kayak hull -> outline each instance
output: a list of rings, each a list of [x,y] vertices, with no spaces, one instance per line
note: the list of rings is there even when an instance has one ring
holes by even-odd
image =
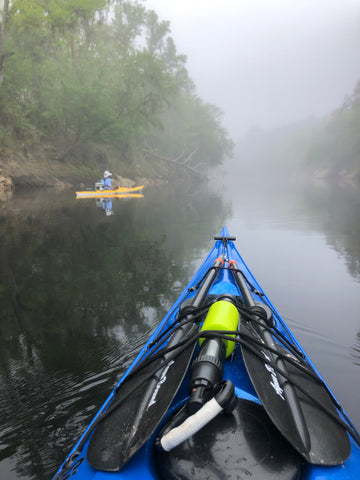
[[[121,195],[136,194],[140,194],[145,185],[140,186],[132,187],[125,187],[125,186],[110,190],[106,189],[102,190],[86,191],[76,191],[76,198],[98,198],[115,197]]]
[[[200,480],[207,478],[224,478],[231,479],[240,478],[290,480],[348,480],[360,477],[360,447],[351,436],[346,433],[346,441],[351,449],[350,457],[337,466],[323,466],[306,461],[281,435],[265,411],[263,405],[248,373],[240,345],[236,345],[234,353],[224,361],[222,378],[230,380],[234,385],[238,404],[232,414],[226,417],[220,415],[200,431],[174,450],[175,453],[157,452],[155,445],[160,430],[187,401],[189,397],[188,391],[189,371],[185,372],[185,378],[174,394],[174,398],[159,425],[154,425],[153,433],[119,471],[102,471],[90,466],[87,455],[89,444],[92,440],[93,428],[101,414],[111,405],[127,376],[147,357],[149,350],[161,332],[173,325],[183,302],[191,300],[196,294],[194,287],[199,284],[217,259],[225,253],[225,257],[236,261],[238,268],[244,275],[251,286],[254,298],[258,303],[265,304],[272,310],[276,329],[298,350],[317,375],[319,375],[311,361],[259,285],[237,250],[232,240],[224,242],[217,240],[213,248],[192,279],[147,342],[85,432],[55,476],[56,480],[68,478],[77,479],[151,479],[155,480],[162,479],[192,478]],[[239,289],[229,268],[220,269],[207,294],[207,298],[216,298],[222,295],[240,297]],[[221,237],[230,237],[225,227],[221,233]],[[249,412],[241,420],[241,412],[247,408]],[[272,452],[270,445],[277,453],[263,455],[263,451]],[[338,411],[339,417],[343,419],[344,411]],[[224,458],[224,451],[232,453]],[[134,402],[138,401],[134,395]],[[224,472],[225,467],[230,469]]]

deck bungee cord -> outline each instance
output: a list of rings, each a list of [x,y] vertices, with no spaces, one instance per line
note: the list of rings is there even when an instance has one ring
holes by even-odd
[[[216,244],[194,277],[164,318],[101,408],[56,475],[55,480],[64,480],[69,477],[102,479],[112,472],[115,478],[140,478],[165,480],[204,478],[235,478],[244,471],[256,479],[286,480],[328,478],[328,472],[336,472],[334,479],[355,478],[360,471],[360,434],[282,318],[270,302],[238,253],[227,230],[223,229],[222,235],[215,238]],[[247,466],[244,470],[236,459],[238,453]],[[219,452],[229,452],[230,457],[222,457]],[[247,438],[248,430],[257,434]],[[215,451],[220,457],[215,461]]]
[[[348,432],[360,447],[360,434],[347,416],[338,402],[333,396],[324,382],[306,361],[303,354],[294,343],[289,340],[281,331],[277,329],[274,322],[270,322],[265,313],[258,310],[254,313],[252,309],[246,308],[237,297],[226,295],[220,295],[201,307],[194,307],[183,305],[186,300],[179,306],[179,312],[174,323],[159,333],[157,337],[150,342],[142,358],[114,390],[114,396],[121,391],[121,387],[130,379],[140,374],[149,366],[166,355],[172,354],[163,364],[154,367],[129,391],[123,396],[115,400],[113,396],[103,407],[103,411],[91,425],[73,455],[70,462],[64,465],[65,470],[77,459],[90,436],[100,423],[112,414],[115,409],[119,408],[128,397],[135,394],[137,390],[160,370],[173,361],[191,344],[195,344],[202,339],[218,339],[239,344],[250,351],[287,380],[292,385],[308,397],[308,399],[348,431]],[[262,341],[240,332],[240,330],[211,330],[201,331],[194,335],[187,335],[178,343],[170,348],[165,345],[168,339],[178,330],[190,323],[201,323],[212,305],[223,300],[231,302],[238,311],[242,321],[252,322],[266,329],[279,341],[279,345],[288,350],[282,352],[267,345]],[[345,419],[343,420],[322,404],[290,376],[282,371],[271,359],[265,358],[255,349],[254,345],[260,347],[268,352],[272,353],[322,385],[327,391],[335,407],[341,412]],[[208,389],[208,394],[219,389],[219,383]],[[163,428],[161,435],[166,435],[171,428],[168,426]],[[175,418],[180,412],[176,412],[173,424],[178,425],[180,420]],[[259,315],[268,325],[260,324]],[[192,435],[194,431],[191,431],[182,441]],[[222,269],[231,269],[227,267],[218,267],[217,270]],[[187,318],[191,309],[192,319]],[[273,311],[272,306],[263,303],[268,307]],[[199,285],[188,292],[197,290]],[[160,444],[160,437],[156,442]],[[245,277],[244,273],[238,270]]]

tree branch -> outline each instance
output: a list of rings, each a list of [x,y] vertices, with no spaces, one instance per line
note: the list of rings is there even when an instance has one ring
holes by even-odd
[[[192,159],[193,155],[199,150],[196,147],[190,154],[186,156],[184,151],[177,157],[173,159],[162,155],[155,151],[150,150],[146,149],[142,150],[146,153],[154,156],[171,164],[175,164],[177,166],[182,168],[187,175],[190,172],[194,173],[197,175],[202,176],[204,173],[197,169],[203,164],[200,163],[196,165],[192,165],[189,163]]]

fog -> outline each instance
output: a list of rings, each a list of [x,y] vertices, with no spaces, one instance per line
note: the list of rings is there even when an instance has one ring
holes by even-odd
[[[220,2],[213,0],[145,0],[146,7],[155,10],[161,19],[170,21],[171,31],[179,53],[187,55],[187,65],[189,73],[196,85],[199,96],[205,100],[218,106],[223,112],[223,124],[235,140],[253,126],[272,128],[313,116],[321,117],[341,105],[346,95],[350,95],[360,77],[360,0],[224,0]]]

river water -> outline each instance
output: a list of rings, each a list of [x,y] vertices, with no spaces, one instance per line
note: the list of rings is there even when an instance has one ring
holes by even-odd
[[[238,249],[269,297],[283,316],[357,426],[360,427],[360,236],[360,201],[357,193],[347,190],[345,199],[330,191],[313,192],[295,189],[284,182],[258,184],[220,175],[215,181],[197,188],[183,185],[145,188],[143,198],[115,200],[109,206],[91,199],[76,200],[74,191],[56,192],[52,191],[28,192],[0,201],[0,426],[0,479],[46,479],[51,477],[157,323],[182,290],[213,244],[213,238],[225,224],[237,240]]]

